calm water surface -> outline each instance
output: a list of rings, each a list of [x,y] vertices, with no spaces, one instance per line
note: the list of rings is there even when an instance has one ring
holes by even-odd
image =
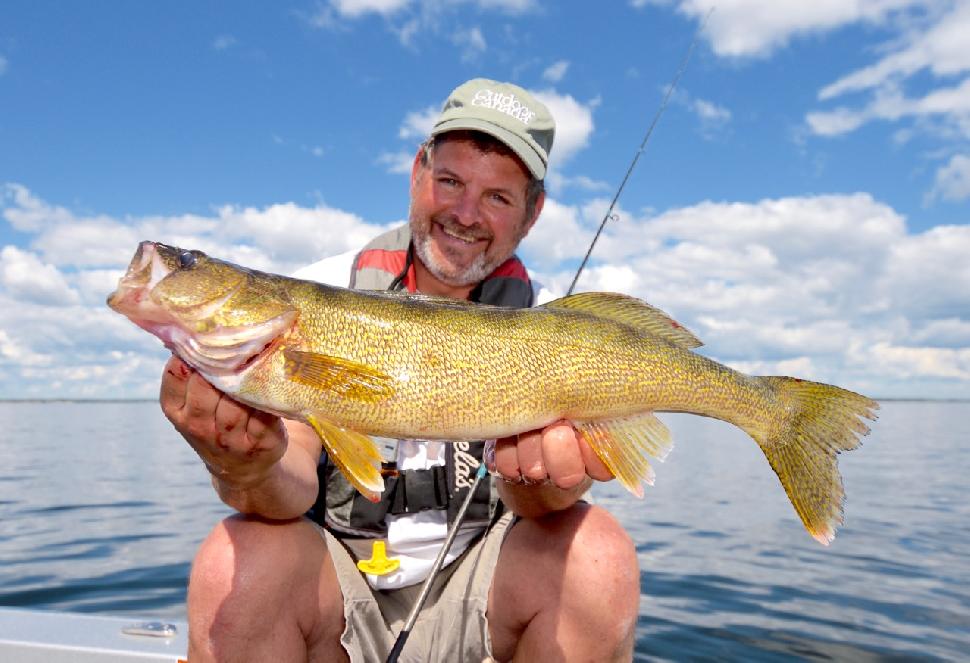
[[[886,402],[865,447],[840,459],[848,495],[846,524],[830,547],[822,547],[805,533],[767,463],[749,438],[724,423],[685,415],[665,416],[677,445],[665,464],[657,464],[657,481],[641,502],[610,485],[597,487],[597,501],[617,515],[638,544],[642,595],[636,652],[637,661],[698,659],[887,661],[892,660],[967,660],[970,649],[970,505],[966,490],[970,467],[970,403]],[[206,473],[190,449],[173,432],[154,403],[0,403],[0,605],[184,620],[185,585],[193,552],[211,527],[229,512],[214,496]]]

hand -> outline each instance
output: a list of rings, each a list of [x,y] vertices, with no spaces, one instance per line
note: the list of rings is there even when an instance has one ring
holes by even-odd
[[[160,391],[160,405],[165,415],[199,455],[215,478],[235,487],[252,486],[268,476],[270,468],[280,460],[287,448],[287,437],[281,418],[240,404],[213,387],[199,374],[174,355],[167,363],[163,373]]]
[[[530,431],[513,437],[499,439],[495,446],[494,467],[490,468],[512,483],[523,484],[552,484],[563,490],[569,490],[577,487],[589,477],[595,480],[604,481],[612,479],[613,475],[572,425],[565,421],[559,421],[541,430]]]

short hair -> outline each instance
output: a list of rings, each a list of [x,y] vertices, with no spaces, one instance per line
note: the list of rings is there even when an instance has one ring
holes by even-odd
[[[512,149],[499,139],[485,132],[470,130],[456,130],[441,133],[426,139],[420,146],[420,158],[422,167],[428,167],[433,159],[434,150],[443,143],[452,140],[462,140],[471,142],[482,153],[495,153],[513,157],[521,163],[521,160]],[[535,177],[526,167],[524,169],[529,179],[526,186],[526,218],[531,220],[540,196],[545,190],[544,181]]]

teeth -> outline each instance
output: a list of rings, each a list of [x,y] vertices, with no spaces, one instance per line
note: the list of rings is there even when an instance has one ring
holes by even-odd
[[[477,239],[473,237],[464,236],[456,233],[452,230],[444,226],[441,226],[443,232],[447,235],[453,238],[458,239],[466,243],[471,244],[477,241]]]

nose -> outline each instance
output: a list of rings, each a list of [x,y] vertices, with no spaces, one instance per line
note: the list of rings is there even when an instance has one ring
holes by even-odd
[[[480,217],[479,196],[466,187],[457,198],[452,207],[452,211],[456,220],[462,225],[466,227],[477,226],[480,222]]]

